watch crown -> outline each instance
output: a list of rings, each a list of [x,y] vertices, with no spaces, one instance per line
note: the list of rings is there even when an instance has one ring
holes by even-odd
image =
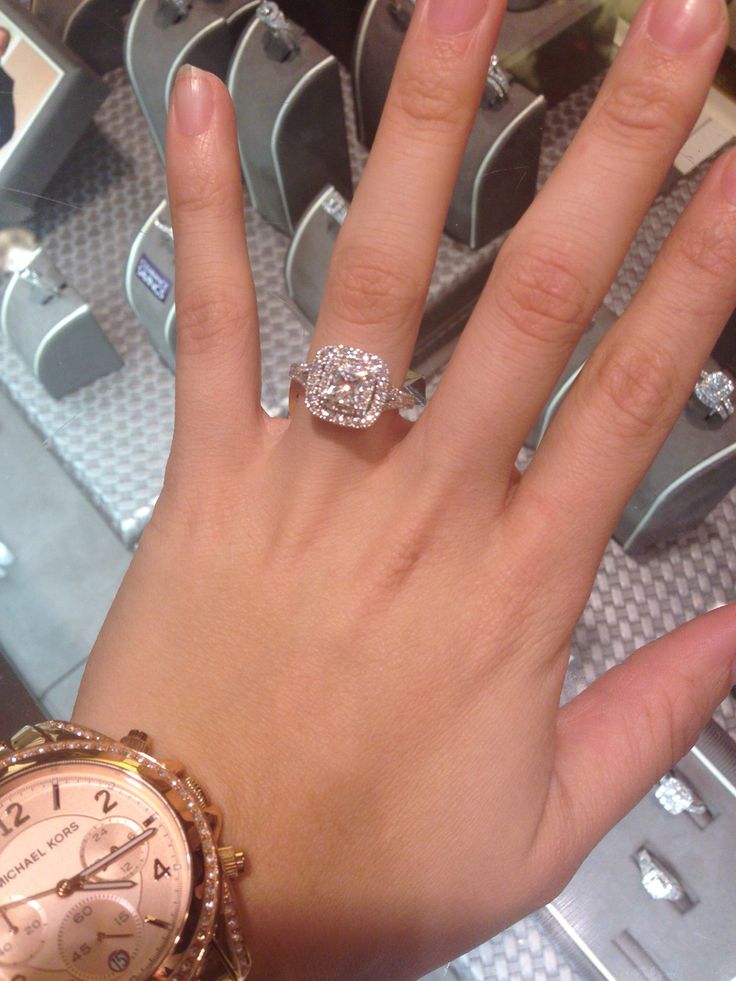
[[[201,787],[190,775],[184,778],[183,782],[185,786],[194,797],[197,802],[202,808],[206,808],[209,802],[205,793]]]
[[[245,870],[246,862],[244,852],[236,849],[231,846],[223,846],[218,849],[218,855],[224,875],[230,879],[240,876]]]
[[[144,732],[136,730],[131,730],[128,734],[120,740],[123,745],[135,751],[146,753],[150,752],[151,744],[151,738]]]

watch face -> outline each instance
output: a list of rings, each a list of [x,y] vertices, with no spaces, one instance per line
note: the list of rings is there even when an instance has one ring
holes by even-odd
[[[147,981],[179,940],[191,901],[192,881],[191,857],[181,824],[162,796],[139,777],[103,762],[73,760],[33,768],[0,784],[0,981],[60,981],[70,979],[93,981],[122,977],[129,981]]]

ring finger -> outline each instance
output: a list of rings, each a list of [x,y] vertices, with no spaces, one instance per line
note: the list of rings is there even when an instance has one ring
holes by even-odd
[[[374,145],[335,248],[310,355],[324,345],[345,344],[370,350],[388,361],[393,384],[400,386],[411,357],[446,215],[468,136],[475,117],[505,4],[498,0],[418,0],[402,50]],[[308,424],[306,412],[296,409],[293,430]]]

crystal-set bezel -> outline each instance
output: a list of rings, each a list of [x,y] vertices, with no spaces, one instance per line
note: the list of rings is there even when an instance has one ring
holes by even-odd
[[[188,944],[181,944],[168,952],[151,977],[171,981],[192,981],[197,976],[208,948],[214,937],[223,884],[216,844],[207,814],[179,776],[152,757],[92,731],[63,722],[47,722],[33,728],[50,739],[52,735],[64,736],[61,742],[49,741],[20,750],[11,750],[0,755],[0,788],[5,781],[18,775],[27,765],[40,762],[49,763],[55,758],[91,759],[114,766],[125,766],[126,770],[150,785],[162,795],[179,820],[193,857],[201,859],[201,877],[195,881],[196,862],[191,863],[193,872],[191,901],[188,914],[179,931],[179,937],[192,937]],[[245,947],[239,926],[227,923],[228,931],[238,946]],[[229,890],[224,896],[229,900]]]
[[[342,345],[320,348],[310,365],[305,390],[305,403],[310,412],[324,421],[351,428],[363,429],[372,426],[377,420],[387,404],[391,387],[388,366],[384,360],[377,355],[368,353],[356,348]],[[359,414],[353,415],[345,413],[326,403],[325,389],[334,377],[335,373],[344,366],[368,371],[374,385],[369,399]]]

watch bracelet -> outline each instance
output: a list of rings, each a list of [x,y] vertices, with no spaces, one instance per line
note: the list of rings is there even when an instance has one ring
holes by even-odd
[[[246,981],[252,965],[250,954],[247,948],[239,953],[243,971],[237,969],[230,932],[227,927],[228,918],[237,919],[237,907],[227,877],[223,875],[221,886],[221,894],[215,933],[204,955],[200,969],[197,975],[197,981]],[[23,726],[8,741],[0,741],[0,758],[7,753],[19,752],[39,744],[40,740],[58,743],[74,740],[74,734],[50,721]],[[112,742],[122,743],[97,733],[97,735]]]

